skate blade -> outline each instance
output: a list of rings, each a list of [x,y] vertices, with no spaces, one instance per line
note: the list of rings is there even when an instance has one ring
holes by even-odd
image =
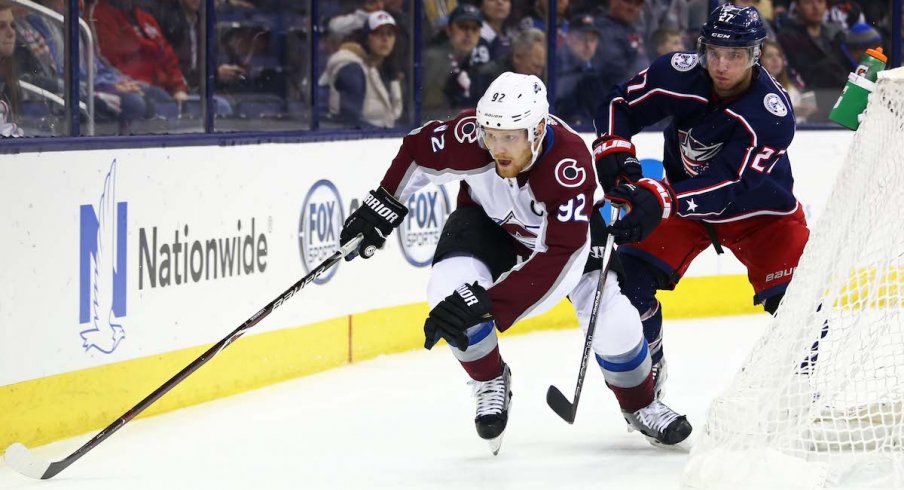
[[[657,448],[677,452],[682,452],[686,453],[690,451],[693,445],[690,440],[692,438],[689,436],[681,442],[674,444],[665,444],[652,437],[644,435],[644,436],[651,445]]]
[[[504,432],[495,438],[486,440],[489,446],[491,451],[494,456],[498,455],[501,448],[503,436],[504,436]]]

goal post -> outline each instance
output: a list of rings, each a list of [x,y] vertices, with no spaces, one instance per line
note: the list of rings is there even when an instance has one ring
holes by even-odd
[[[684,484],[686,488],[714,489],[904,488],[904,67],[882,72],[820,220],[816,223],[782,305],[727,390],[713,401],[685,469]]]

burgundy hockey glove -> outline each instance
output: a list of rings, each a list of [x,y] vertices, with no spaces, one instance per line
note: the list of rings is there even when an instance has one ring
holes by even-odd
[[[637,159],[634,145],[629,141],[618,136],[604,135],[597,138],[593,143],[593,152],[598,179],[605,192],[622,183],[634,183],[643,178],[641,165]]]
[[[622,244],[642,241],[658,226],[661,221],[668,218],[672,215],[674,198],[671,189],[663,182],[645,178],[640,180],[635,184],[622,184],[612,189],[607,193],[606,197],[614,206],[626,209],[626,215],[607,228],[617,244]]]
[[[431,310],[425,322],[424,328],[425,336],[425,348],[429,350],[442,338],[452,345],[463,351],[467,350],[469,343],[466,332],[469,328],[492,319],[491,310],[492,304],[488,292],[475,281],[472,285],[465,284],[456,289],[454,293],[448,296]]]
[[[407,208],[382,188],[378,188],[369,193],[360,207],[347,218],[340,233],[340,245],[344,245],[359,234],[363,234],[363,239],[357,249],[344,258],[351,261],[357,254],[366,259],[371,257],[377,249],[382,248],[386,239],[394,229],[400,226],[408,212]]]

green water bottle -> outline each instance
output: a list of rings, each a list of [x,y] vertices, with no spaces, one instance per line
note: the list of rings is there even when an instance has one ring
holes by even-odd
[[[867,49],[855,71],[849,74],[847,83],[829,115],[830,120],[834,121],[849,129],[856,130],[860,124],[860,116],[866,107],[868,100],[868,95],[874,90],[879,71],[883,70],[886,66],[887,58],[880,47],[873,49]]]

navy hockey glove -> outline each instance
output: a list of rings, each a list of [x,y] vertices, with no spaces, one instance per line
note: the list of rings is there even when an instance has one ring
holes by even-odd
[[[466,332],[469,328],[492,319],[490,312],[492,304],[488,292],[475,281],[472,285],[465,284],[456,289],[454,293],[448,296],[431,310],[424,324],[425,340],[425,348],[429,350],[442,338],[452,345],[464,351],[468,348],[469,341]]]
[[[360,207],[353,212],[346,220],[340,234],[340,245],[344,245],[359,234],[363,234],[363,239],[357,249],[344,258],[351,261],[357,254],[366,259],[371,257],[377,249],[381,248],[392,231],[401,224],[408,212],[407,208],[396,200],[393,196],[380,187],[370,192]]]
[[[593,143],[593,152],[598,179],[605,193],[617,185],[624,183],[634,183],[643,178],[641,165],[637,159],[634,145],[629,141],[618,136],[604,135],[597,138]]]
[[[607,228],[617,244],[622,244],[642,241],[657,227],[662,220],[670,217],[673,211],[673,198],[671,189],[663,182],[644,178],[633,184],[622,184],[612,189],[607,193],[606,197],[614,206],[626,209],[626,215]]]

